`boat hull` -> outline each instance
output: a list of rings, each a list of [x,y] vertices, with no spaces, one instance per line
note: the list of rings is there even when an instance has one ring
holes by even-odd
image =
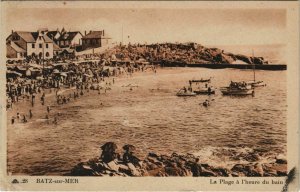
[[[222,94],[225,95],[252,95],[254,94],[254,90],[252,89],[221,89]]]
[[[209,92],[210,91],[204,90],[195,90],[194,93],[196,93],[198,95],[206,95],[215,94],[215,91],[214,90]]]
[[[176,94],[176,96],[181,97],[189,97],[196,96],[196,94]]]

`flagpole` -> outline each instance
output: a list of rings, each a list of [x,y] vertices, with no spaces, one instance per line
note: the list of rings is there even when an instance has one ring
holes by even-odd
[[[254,56],[254,52],[252,48],[252,60],[253,64],[252,62],[253,66],[254,80],[255,83],[255,67]]]
[[[123,44],[123,24],[122,26],[122,46]]]

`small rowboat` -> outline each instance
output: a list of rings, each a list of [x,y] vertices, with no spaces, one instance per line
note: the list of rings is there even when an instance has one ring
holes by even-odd
[[[262,81],[249,81],[245,83],[247,83],[247,84],[252,86],[253,87],[262,87],[267,85]]]
[[[183,97],[192,96],[196,96],[196,93],[193,92],[188,90],[184,91],[186,90],[182,89],[178,91],[176,95],[176,96]]]
[[[205,79],[195,80],[191,80],[188,82],[193,83],[201,83],[210,82],[211,81],[210,77],[209,79]]]

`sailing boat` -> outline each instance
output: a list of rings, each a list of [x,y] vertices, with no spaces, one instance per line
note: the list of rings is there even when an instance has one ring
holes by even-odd
[[[266,84],[262,81],[256,81],[255,70],[254,55],[254,51],[252,50],[253,59],[252,60],[253,70],[253,74],[254,76],[253,81],[248,81],[247,84],[252,86],[253,87],[259,87],[266,86]]]

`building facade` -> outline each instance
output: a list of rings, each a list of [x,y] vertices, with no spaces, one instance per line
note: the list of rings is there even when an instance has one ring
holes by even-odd
[[[59,38],[58,39],[58,44],[60,48],[74,48],[81,45],[81,40],[83,36],[80,31],[75,31],[73,32],[62,32]]]
[[[96,48],[105,46],[111,44],[111,38],[106,35],[105,34],[104,30],[100,31],[90,31],[87,35],[86,32],[84,37],[82,37],[82,49],[84,50],[92,48]]]
[[[6,39],[7,45],[7,56],[8,58],[29,57],[42,59],[49,59],[53,58],[53,41],[46,35],[47,31],[48,30],[42,29],[35,32],[26,32],[18,31],[12,32],[12,34]]]

